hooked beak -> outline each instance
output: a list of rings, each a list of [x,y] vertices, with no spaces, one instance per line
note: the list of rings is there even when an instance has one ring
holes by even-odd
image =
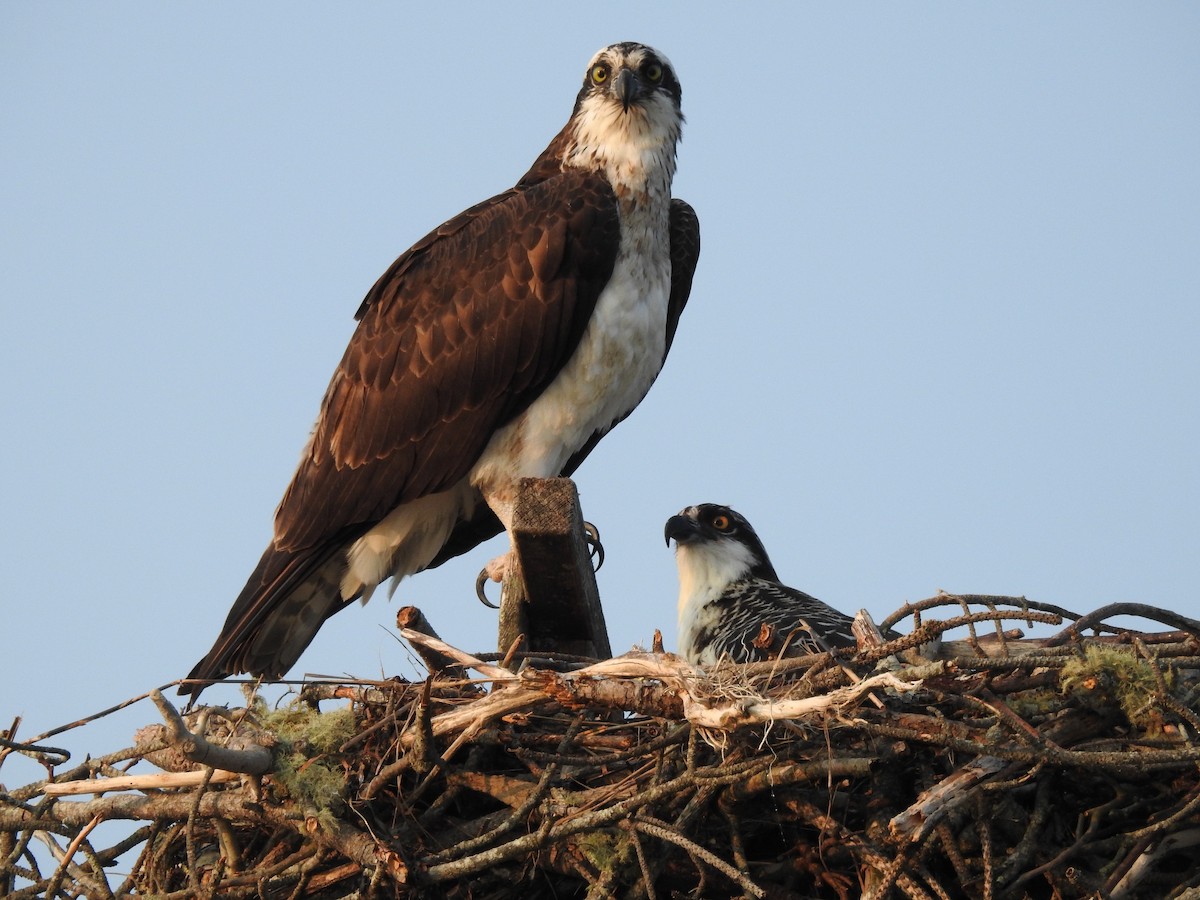
[[[643,93],[643,86],[640,76],[633,70],[626,68],[617,73],[614,85],[614,91],[621,103],[624,111],[628,112],[630,106],[638,101]]]
[[[667,520],[664,530],[665,541],[668,545],[673,538],[678,544],[685,543],[700,534],[700,524],[694,519],[684,515],[674,515]]]

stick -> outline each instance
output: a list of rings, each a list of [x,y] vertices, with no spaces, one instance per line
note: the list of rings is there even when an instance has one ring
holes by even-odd
[[[50,783],[45,785],[42,792],[46,797],[58,797],[93,794],[99,795],[108,792],[130,790],[162,790],[193,787],[203,783],[205,773],[202,769],[192,772],[147,774],[98,779],[85,779],[59,783]],[[240,780],[241,773],[219,769],[214,771],[209,783],[225,783]]]

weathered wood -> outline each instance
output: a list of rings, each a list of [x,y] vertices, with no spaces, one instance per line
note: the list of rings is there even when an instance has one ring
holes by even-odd
[[[66,782],[45,784],[43,794],[48,797],[59,797],[94,794],[130,790],[144,791],[194,787],[204,784],[218,784],[241,780],[243,774],[226,770],[215,769],[210,772],[202,770],[183,772],[153,773],[103,778],[83,779]]]
[[[520,634],[526,636],[522,649],[606,658],[612,656],[595,576],[587,546],[577,490],[569,478],[533,479],[521,479],[513,523],[513,546],[517,565],[511,566],[502,588],[498,646],[503,653]]]
[[[451,678],[465,677],[465,670],[452,659],[434,648],[421,644],[414,643],[410,645],[422,660],[431,674],[436,674]],[[410,629],[440,640],[440,637],[421,610],[414,606],[404,606],[397,612],[397,628],[402,629]]]

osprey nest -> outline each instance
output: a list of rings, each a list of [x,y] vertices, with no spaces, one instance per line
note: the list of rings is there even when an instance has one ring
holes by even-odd
[[[1200,898],[1200,698],[1200,623],[1151,606],[1120,604],[1083,616],[1019,598],[941,595],[903,608],[882,623],[911,633],[885,644],[865,616],[858,650],[699,671],[669,653],[636,651],[608,660],[472,657],[414,630],[402,632],[438,674],[424,681],[307,683],[285,708],[201,709],[182,717],[157,691],[151,694],[166,722],[141,729],[133,747],[71,766],[44,738],[21,741],[10,728],[0,751],[37,757],[50,777],[18,789],[0,789],[0,897],[505,898],[624,897],[917,898]],[[1137,633],[1108,623],[1117,615],[1136,615],[1179,630]],[[123,838],[108,847],[95,839],[98,823],[129,819]],[[1024,641],[1016,627],[1058,623],[1053,637]]]

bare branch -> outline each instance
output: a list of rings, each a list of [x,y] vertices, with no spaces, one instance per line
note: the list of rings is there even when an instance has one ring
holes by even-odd
[[[127,790],[163,790],[194,787],[206,782],[205,771],[148,774],[98,779],[89,779],[46,784],[42,792],[49,797],[59,797],[102,793]],[[242,776],[239,772],[224,770],[215,770],[207,782],[217,784],[238,781]]]
[[[175,744],[188,759],[196,763],[217,769],[257,776],[265,774],[270,770],[272,763],[272,752],[264,746],[248,744],[240,748],[222,747],[210,743],[203,734],[191,732],[174,706],[167,701],[159,690],[150,691],[150,697],[164,717]]]

